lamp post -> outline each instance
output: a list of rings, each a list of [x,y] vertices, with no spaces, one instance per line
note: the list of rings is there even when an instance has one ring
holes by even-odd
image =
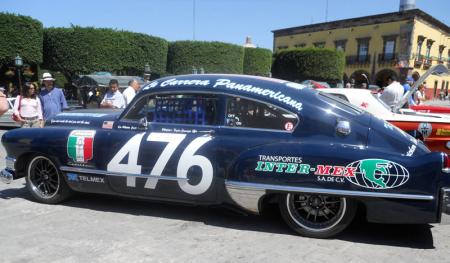
[[[147,62],[144,66],[144,80],[145,82],[149,82],[150,81],[151,73],[151,68],[149,64]]]
[[[23,62],[22,58],[18,55],[17,55],[14,60],[14,64],[16,68],[17,66],[18,72],[18,76],[19,92],[23,91],[22,90],[21,79],[21,67],[23,66]]]

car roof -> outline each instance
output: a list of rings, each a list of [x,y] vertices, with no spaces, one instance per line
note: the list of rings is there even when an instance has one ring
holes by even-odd
[[[306,87],[305,85],[284,80],[256,76],[227,74],[196,74],[192,75],[180,75],[167,77],[156,80],[143,87],[141,94],[157,92],[177,92],[181,91],[194,92],[215,92],[253,98],[267,102],[297,111],[302,110],[304,102],[308,101],[308,97],[316,96],[317,92],[312,89]]]

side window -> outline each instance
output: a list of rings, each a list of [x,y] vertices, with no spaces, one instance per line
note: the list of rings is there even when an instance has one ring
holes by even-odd
[[[155,106],[155,97],[153,96],[145,96],[147,97],[143,97],[133,105],[130,109],[126,114],[123,119],[128,120],[132,120],[137,121],[143,117],[147,117],[147,121],[152,121],[153,119],[153,114]]]
[[[203,125],[217,125],[219,120],[218,115],[218,96],[211,94],[173,94],[169,95],[157,95],[155,98],[155,103],[153,115],[153,122],[166,123],[188,124]]]
[[[228,97],[227,104],[227,126],[251,128],[268,129],[290,131],[294,128],[298,121],[297,116],[296,115],[285,110],[277,107],[250,100],[237,97]]]
[[[329,94],[334,96],[338,98],[347,102],[349,102],[348,98],[344,95],[342,94],[333,93],[329,93]]]

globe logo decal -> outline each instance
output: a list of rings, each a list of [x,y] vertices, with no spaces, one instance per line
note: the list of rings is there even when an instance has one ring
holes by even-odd
[[[351,183],[365,188],[374,189],[387,189],[394,188],[400,186],[404,184],[408,181],[409,177],[409,173],[407,169],[401,165],[397,163],[391,161],[380,159],[365,159],[350,163],[347,167],[352,167],[355,171],[355,176],[346,176],[345,178]]]

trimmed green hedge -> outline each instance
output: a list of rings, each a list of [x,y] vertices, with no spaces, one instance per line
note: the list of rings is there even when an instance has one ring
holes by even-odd
[[[266,76],[270,74],[271,67],[272,61],[272,54],[271,50],[267,49],[259,48],[245,48],[243,70],[243,74]]]
[[[145,63],[149,63],[151,67],[152,72],[159,73],[164,73],[166,68],[168,46],[168,42],[163,39],[143,34],[124,31],[118,31],[110,29],[89,27],[85,28],[75,26],[71,28],[46,28],[44,31],[44,65],[46,68],[63,72],[66,77],[70,77],[76,74],[84,74],[96,71],[121,71],[136,72],[135,74],[143,72]]]
[[[309,79],[328,81],[335,80],[341,80],[344,74],[345,60],[344,53],[335,49],[317,48],[301,48],[299,49],[291,49],[283,50],[274,54],[274,61],[272,67],[272,71],[273,77],[293,81],[301,81]]]
[[[237,45],[219,42],[189,41],[178,41],[170,43],[169,48],[167,66],[167,71],[172,74],[188,74],[192,73],[192,67],[196,67],[198,69],[202,67],[206,73],[225,73],[242,74],[243,70],[244,48]]]
[[[30,17],[6,13],[0,13],[0,64],[13,64],[14,58],[18,55],[20,55],[25,63],[32,64],[38,64],[42,63],[43,55],[42,49],[43,39],[43,26],[41,22]]]

